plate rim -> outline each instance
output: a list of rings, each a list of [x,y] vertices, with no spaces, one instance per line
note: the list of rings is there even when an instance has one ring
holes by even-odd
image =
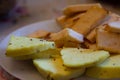
[[[41,21],[33,23],[26,25],[21,28],[19,28],[10,33],[3,38],[0,42],[0,49],[3,47],[1,46],[5,41],[5,40],[9,39],[10,36],[15,33],[23,29],[29,28],[29,27],[43,23],[54,22],[56,21],[53,19],[49,20]],[[8,70],[1,62],[0,64],[1,68],[4,69],[5,73],[6,72],[12,76],[19,79],[23,80],[25,79],[20,79],[22,78],[17,75],[15,75],[15,74],[10,72],[10,70]],[[2,60],[1,58],[0,60]],[[57,24],[57,23],[56,22],[56,24]],[[7,45],[7,44],[6,43],[6,45]],[[4,52],[3,53],[4,55]],[[0,52],[0,54],[1,54],[1,53]]]

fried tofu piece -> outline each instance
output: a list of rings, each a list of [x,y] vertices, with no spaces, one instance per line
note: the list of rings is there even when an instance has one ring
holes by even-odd
[[[57,18],[56,21],[62,28],[71,28],[79,19],[83,14],[84,16],[84,13],[80,14],[77,14],[73,16],[68,17],[66,16],[62,16]]]
[[[104,9],[99,7],[92,7],[82,16],[81,17],[77,22],[72,28],[74,30],[79,33],[83,34],[85,37],[93,28],[94,30],[95,25],[105,18],[107,15],[108,13],[109,12]]]
[[[103,29],[98,29],[97,32],[96,40],[98,49],[103,49],[108,51],[112,53],[120,53],[120,34],[110,32]]]
[[[94,3],[96,4],[81,4],[75,5],[71,5],[65,8],[64,8],[63,12],[66,16],[70,16],[76,13],[85,12],[91,7],[94,6],[103,7],[98,3]]]
[[[107,24],[107,30],[111,32],[120,33],[120,21],[113,21],[115,22],[111,22]]]
[[[85,38],[91,42],[91,43],[95,43],[96,41],[96,30],[97,28],[101,28],[102,26],[105,27],[103,26],[114,21],[120,21],[120,16],[114,13],[110,13],[102,22],[102,23],[91,31]],[[107,29],[108,31],[108,28]]]
[[[28,35],[28,37],[37,38],[44,38],[49,37],[47,36],[51,33],[50,32],[43,30],[38,30]]]
[[[59,47],[63,47],[66,42],[69,42],[82,43],[84,40],[83,41],[84,37],[83,35],[78,33],[71,29],[67,28],[64,29],[57,33],[53,33],[55,34],[50,35],[51,40],[55,42],[58,48]]]
[[[90,41],[91,43],[95,43],[96,41],[96,28],[90,32],[86,37],[86,39]]]
[[[65,43],[64,43],[63,47],[69,47],[76,48],[80,48],[81,46],[81,44],[79,43],[69,41]]]
[[[91,43],[87,41],[85,41],[84,44],[86,47],[86,48],[96,50],[98,50],[97,45],[96,43]]]

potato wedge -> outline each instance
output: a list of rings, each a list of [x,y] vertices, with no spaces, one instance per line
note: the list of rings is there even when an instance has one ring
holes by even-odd
[[[89,49],[85,49],[71,48],[65,48],[61,50],[62,60],[63,60],[63,64],[68,67],[90,67],[95,65],[103,61],[109,57],[109,55],[110,57],[109,52],[105,51],[101,50],[103,51],[96,51]]]
[[[114,55],[112,56],[107,59],[102,63],[99,64],[93,67],[87,69],[86,74],[87,76],[95,78],[100,78],[101,80],[105,79],[109,79],[112,80],[116,78],[119,79],[120,77],[120,55]]]
[[[43,51],[40,52],[35,54],[26,55],[14,57],[11,57],[17,60],[27,60],[31,59],[44,58],[57,57],[61,56],[60,55],[60,50],[62,50],[57,48],[55,49],[50,49]]]
[[[49,58],[37,59],[33,60],[33,62],[37,69],[43,77],[47,80],[71,80],[72,79],[80,76],[84,73],[85,69],[86,68],[77,68],[73,69],[66,67],[63,65],[63,61],[62,61],[61,57],[57,58]]]
[[[45,40],[33,38],[23,37],[12,36],[10,40],[6,51],[6,55],[10,57],[20,56],[24,55],[35,54],[40,52],[43,51],[50,49],[52,49],[56,48],[55,45],[55,43],[53,42],[49,42]]]

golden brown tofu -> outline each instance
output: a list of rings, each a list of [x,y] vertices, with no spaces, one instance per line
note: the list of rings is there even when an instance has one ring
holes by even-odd
[[[120,16],[116,14],[112,13],[110,13],[101,23],[100,25],[95,27],[86,37],[86,39],[90,41],[91,43],[95,43],[96,39],[96,29],[99,28],[100,28],[105,25],[111,22],[116,21],[120,21]],[[109,29],[107,28],[106,28],[107,30]]]
[[[110,32],[103,29],[98,29],[97,32],[96,40],[97,42],[97,46],[99,49],[103,49],[108,51],[112,53],[120,53],[120,34]]]
[[[78,33],[71,29],[67,28],[64,29],[57,33],[55,33],[51,35],[50,36],[51,40],[55,41],[55,42],[58,48],[59,47],[63,47],[65,43],[66,44],[68,42],[72,42],[79,43],[83,42],[83,37],[84,39],[83,35]]]
[[[98,50],[97,45],[96,43],[91,43],[87,41],[85,41],[84,44],[86,47],[86,48],[96,50]]]
[[[79,19],[83,14],[84,16],[84,13],[80,14],[77,14],[73,16],[68,17],[66,16],[62,16],[57,18],[56,21],[62,28],[71,28]]]
[[[104,9],[99,7],[92,7],[82,16],[81,17],[77,22],[77,23],[71,28],[77,32],[82,34],[86,36],[95,26],[96,24],[105,18],[108,13],[109,12]]]
[[[63,12],[66,16],[70,16],[76,13],[82,12],[86,12],[90,7],[95,6],[102,7],[99,3],[96,3],[92,4],[81,4],[75,5],[71,5],[65,8],[64,8]]]
[[[50,32],[43,30],[38,30],[28,35],[28,37],[37,38],[44,38],[49,37],[47,36],[51,33]]]

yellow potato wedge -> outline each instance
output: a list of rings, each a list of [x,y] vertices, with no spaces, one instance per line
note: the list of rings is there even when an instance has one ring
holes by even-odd
[[[109,55],[110,57],[109,52],[101,50],[102,51],[96,51],[89,49],[85,49],[71,48],[65,48],[61,50],[62,60],[63,60],[63,64],[68,67],[75,67],[73,68],[78,67],[90,67],[95,65],[103,61],[109,57]]]
[[[17,60],[27,60],[31,59],[44,58],[57,57],[61,56],[60,55],[60,50],[62,49],[56,49],[58,48],[54,49],[50,49],[43,51],[40,52],[35,54],[26,55],[14,57],[11,57]]]
[[[80,76],[84,73],[85,69],[86,68],[76,68],[72,69],[64,66],[63,63],[62,59],[61,58],[61,57],[57,58],[49,58],[37,59],[33,60],[33,62],[35,66],[42,76],[47,80],[71,80],[72,79]]]
[[[12,36],[8,44],[8,46],[6,50],[6,55],[10,57],[20,56],[24,55],[35,54],[40,52],[43,51],[50,49],[55,49],[56,47],[55,48],[55,43],[54,42],[50,42],[40,39],[32,38],[24,37]]]
[[[101,80],[105,79],[114,80],[115,78],[119,79],[120,77],[120,55],[114,55],[110,57],[103,62],[93,67],[87,69],[86,74],[87,76],[95,78],[100,78]]]

